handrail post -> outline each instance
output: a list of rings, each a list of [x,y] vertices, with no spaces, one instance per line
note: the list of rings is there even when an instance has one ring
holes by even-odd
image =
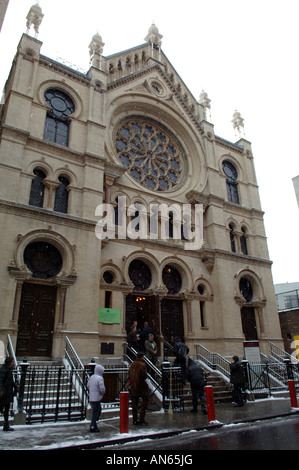
[[[25,383],[27,371],[27,369],[30,365],[26,358],[24,358],[22,363],[18,364],[21,368],[21,375],[19,392],[18,401],[18,411],[19,413],[23,413],[24,411],[23,405],[25,388]]]

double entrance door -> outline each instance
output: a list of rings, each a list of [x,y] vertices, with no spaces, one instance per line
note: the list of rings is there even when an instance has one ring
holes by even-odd
[[[183,301],[179,299],[168,298],[160,299],[158,295],[146,296],[142,294],[138,295],[129,294],[126,299],[126,327],[127,332],[134,321],[137,321],[139,329],[143,327],[144,322],[148,322],[153,331],[155,336],[155,340],[159,339],[161,334],[166,341],[173,345],[176,336],[177,336],[183,339],[184,335],[183,306]]]
[[[20,304],[18,327],[18,335],[16,351],[17,356],[34,356],[47,357],[51,356],[53,336],[56,301],[57,288],[52,286],[48,286],[36,284],[27,284],[23,284],[22,293]]]

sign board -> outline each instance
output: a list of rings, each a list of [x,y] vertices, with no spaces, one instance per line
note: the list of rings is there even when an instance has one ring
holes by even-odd
[[[259,342],[257,341],[244,341],[243,343],[245,355],[246,360],[250,363],[260,363],[261,361],[260,355]]]
[[[120,324],[120,309],[106,308],[99,308],[98,317],[98,322],[101,323],[115,323]]]

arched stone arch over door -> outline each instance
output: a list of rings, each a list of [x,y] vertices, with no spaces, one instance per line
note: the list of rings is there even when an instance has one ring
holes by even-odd
[[[264,305],[265,307],[266,299],[264,295],[262,283],[259,277],[252,270],[247,269],[239,272],[236,276],[236,288],[235,299],[240,306],[241,321],[244,337],[246,341],[253,341],[258,340],[260,336],[264,334],[264,330],[262,312]]]
[[[15,327],[17,332],[17,342],[16,351],[18,356],[29,356],[51,357],[55,325],[62,325],[64,321],[64,311],[67,287],[75,281],[76,275],[74,268],[74,252],[69,242],[60,235],[49,230],[38,230],[23,236],[19,234],[19,242],[16,249],[15,258],[8,267],[11,276],[17,281],[12,323]]]

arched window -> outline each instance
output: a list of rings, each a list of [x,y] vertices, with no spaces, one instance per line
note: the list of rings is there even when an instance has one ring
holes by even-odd
[[[44,135],[44,139],[64,146],[68,146],[70,120],[68,118],[75,110],[74,104],[71,98],[67,96],[64,92],[54,89],[50,89],[45,92],[45,100],[50,109],[47,113]]]
[[[238,185],[237,183],[238,175],[237,169],[235,167],[230,161],[226,160],[222,162],[222,168],[227,178],[226,181],[227,190],[228,198],[229,202],[233,202],[234,203],[239,204]]]
[[[235,236],[234,232],[234,228],[233,224],[229,224],[229,228],[230,230],[229,235],[230,233],[230,240],[231,250],[234,254],[236,251]]]
[[[55,198],[54,211],[65,213],[69,212],[68,211],[68,191],[69,181],[66,177],[62,176],[61,175],[58,179],[61,184],[57,187],[55,195]]]
[[[56,276],[60,271],[62,267],[62,257],[58,249],[54,246],[49,243],[45,242],[33,242],[26,247],[24,251],[24,261],[27,266],[32,273],[32,278],[50,279]]]
[[[151,283],[152,278],[150,269],[149,268],[143,261],[139,260],[134,260],[130,263],[129,270],[129,276],[134,285],[134,290],[141,291],[148,289]]]
[[[247,239],[246,232],[246,228],[244,227],[241,228],[242,234],[242,236],[240,238],[241,250],[244,255],[248,255]]]
[[[242,295],[247,302],[251,302],[253,297],[253,289],[248,279],[244,277],[241,277],[239,285],[240,291]]]
[[[35,178],[32,181],[30,193],[29,204],[30,205],[37,207],[43,207],[44,191],[44,185],[43,181],[46,177],[46,176],[42,171],[38,169],[34,169],[33,173],[35,174]]]
[[[162,279],[164,284],[168,290],[168,294],[176,294],[181,290],[182,284],[182,280],[181,276],[179,272],[174,266],[170,265],[166,265],[163,270],[162,275]]]

